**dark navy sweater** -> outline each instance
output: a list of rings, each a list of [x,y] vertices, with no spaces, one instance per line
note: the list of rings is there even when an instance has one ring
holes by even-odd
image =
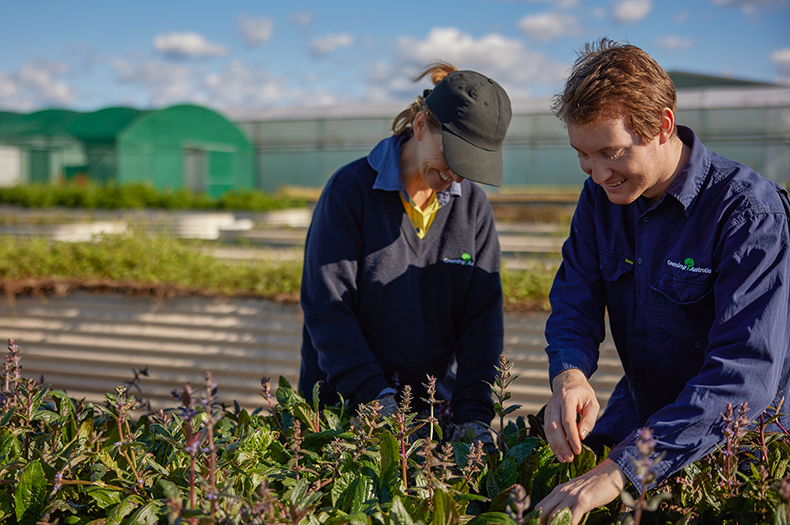
[[[300,390],[311,399],[313,384],[322,380],[320,399],[327,404],[336,401],[338,392],[354,406],[375,399],[383,389],[391,387],[396,374],[401,384],[411,384],[416,400],[427,396],[422,386],[430,373],[441,381],[449,379],[451,366],[456,361],[454,385],[451,392],[454,422],[481,421],[488,423],[494,415],[490,387],[503,343],[503,319],[500,274],[500,250],[491,207],[483,191],[472,182],[462,181],[462,192],[439,209],[425,238],[419,239],[405,211],[397,191],[373,190],[378,173],[365,157],[342,168],[329,180],[315,209],[306,244],[301,296],[304,320]],[[398,153],[391,137],[378,145]],[[386,163],[373,162],[382,170]]]
[[[552,312],[546,327],[551,380],[564,369],[577,368],[590,377],[597,367],[598,347],[604,338],[604,311],[608,312],[611,330],[625,373],[587,441],[614,446],[609,455],[640,491],[642,487],[633,461],[642,458],[635,440],[638,428],[649,427],[656,437],[656,456],[664,454],[654,469],[657,483],[724,444],[724,417],[727,406],[748,402],[748,417],[754,421],[767,406],[777,407],[788,393],[790,381],[790,231],[787,224],[790,208],[786,191],[745,166],[708,151],[691,129],[678,125],[678,135],[691,150],[691,156],[665,195],[652,206],[641,198],[628,205],[611,204],[603,189],[587,178],[563,251],[563,262],[550,293]],[[780,422],[787,428],[790,418],[784,415]]]

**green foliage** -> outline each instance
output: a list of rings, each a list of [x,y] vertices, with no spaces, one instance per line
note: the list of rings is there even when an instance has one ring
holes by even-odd
[[[138,229],[127,235],[105,235],[92,242],[54,242],[44,238],[23,238],[0,235],[0,280],[39,279],[53,278],[78,280],[83,283],[100,282],[105,284],[171,285],[208,293],[248,294],[271,299],[283,296],[294,296],[299,293],[302,269],[301,256],[287,262],[270,259],[258,259],[251,261],[232,261],[220,260],[206,253],[204,244],[164,235],[151,234]],[[503,285],[506,308],[533,307],[543,308],[547,303],[548,292],[554,269],[550,267],[537,266],[527,270],[512,270],[503,272]],[[545,288],[526,291],[508,284],[516,281],[545,281]]]
[[[266,298],[274,298],[282,294],[298,294],[301,278],[301,263],[292,261],[259,260],[238,262],[217,259],[201,250],[199,245],[164,235],[149,235],[140,232],[129,235],[106,235],[93,242],[54,242],[41,238],[26,239],[7,236],[0,238],[0,279],[52,278],[73,279],[88,283],[93,282],[136,283],[142,285],[168,285],[184,287],[190,290],[219,293],[244,293]]]
[[[546,263],[534,262],[527,265],[526,269],[516,270],[509,270],[503,265],[501,272],[501,277],[504,300],[504,306],[506,310],[541,310],[550,311],[550,306],[548,300],[549,291],[559,265],[558,263]]]
[[[0,188],[0,203],[41,208],[62,207],[92,209],[122,209],[155,208],[173,210],[193,209],[198,210],[230,210],[263,211],[306,206],[305,200],[286,196],[265,194],[259,190],[231,190],[216,199],[212,199],[201,193],[195,193],[183,188],[174,191],[157,189],[150,184],[142,183],[131,183],[119,185],[112,183],[101,185],[91,183],[86,185],[68,184],[63,185],[51,184],[26,184]]]
[[[268,379],[262,380],[262,403],[268,411],[221,406],[213,399],[218,388],[208,371],[204,386],[194,389],[187,383],[178,394],[178,407],[140,413],[140,401],[121,386],[99,404],[87,403],[20,376],[20,349],[10,340],[0,404],[0,524],[32,524],[36,523],[97,524],[303,524],[450,525],[458,523],[516,525],[539,523],[539,515],[532,507],[558,485],[588,471],[603,459],[586,448],[569,464],[558,463],[538,429],[528,429],[521,417],[501,429],[499,449],[488,455],[466,436],[455,442],[436,442],[428,437],[430,417],[409,411],[410,394],[405,388],[397,414],[382,419],[377,402],[353,410],[345,403],[323,408],[309,403],[282,378],[273,394]],[[630,513],[634,509],[644,512],[643,523],[787,523],[790,484],[785,476],[790,459],[790,445],[784,435],[764,431],[776,416],[761,415],[756,430],[745,431],[743,418],[728,412],[731,443],[637,499],[630,494],[588,514],[585,524],[622,523],[638,523]],[[570,511],[564,508],[550,521],[553,525],[571,523]],[[503,361],[496,385],[509,385],[509,363]]]

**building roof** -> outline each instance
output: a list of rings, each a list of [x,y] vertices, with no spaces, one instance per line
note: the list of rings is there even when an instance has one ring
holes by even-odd
[[[687,72],[675,71],[670,71],[668,74],[673,82],[677,90],[708,88],[720,88],[724,87],[728,88],[743,87],[777,87],[776,84],[725,77],[712,76]]]
[[[148,112],[126,107],[114,107],[83,114],[64,127],[62,131],[67,134],[72,135],[83,141],[102,142],[114,141],[118,134],[136,119]]]
[[[20,115],[15,118],[9,118],[8,120],[0,121],[0,135],[53,135],[59,132],[62,128],[70,123],[81,115],[80,113],[68,110],[58,109],[49,109],[28,114]]]
[[[0,125],[4,122],[11,120],[20,116],[20,114],[12,112],[2,111],[0,111]]]

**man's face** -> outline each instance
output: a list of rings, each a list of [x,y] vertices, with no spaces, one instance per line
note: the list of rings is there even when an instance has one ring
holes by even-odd
[[[660,141],[657,137],[647,143],[630,129],[623,117],[603,118],[589,124],[576,126],[568,125],[568,132],[571,146],[577,151],[581,169],[591,177],[595,183],[602,187],[612,203],[625,205],[634,202],[638,197],[643,196],[649,199],[657,199],[665,193],[674,178],[672,169],[667,169],[666,154],[662,151]]]

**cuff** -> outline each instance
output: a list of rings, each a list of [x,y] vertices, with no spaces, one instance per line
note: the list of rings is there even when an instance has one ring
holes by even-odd
[[[654,475],[654,481],[645,487],[642,478],[637,471],[635,464],[643,459],[636,446],[636,433],[633,433],[613,448],[608,456],[623,472],[633,485],[637,493],[641,493],[644,490],[653,488],[665,478],[667,474],[668,466],[667,462],[659,461],[661,454],[657,452],[651,454],[650,459],[654,461],[651,471]]]

